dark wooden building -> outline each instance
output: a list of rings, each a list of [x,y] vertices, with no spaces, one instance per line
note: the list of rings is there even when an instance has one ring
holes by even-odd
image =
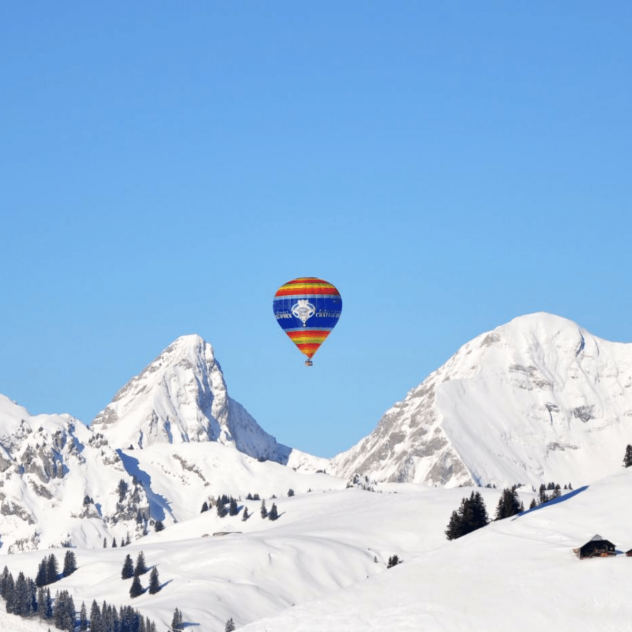
[[[626,552],[626,556],[628,557],[632,557],[632,549],[630,549],[630,550]]]
[[[607,557],[616,555],[615,549],[615,545],[597,534],[581,547],[573,550],[574,553],[581,559],[596,557]]]

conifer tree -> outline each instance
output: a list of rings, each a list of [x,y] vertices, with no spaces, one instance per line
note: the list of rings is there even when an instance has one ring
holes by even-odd
[[[247,520],[250,516],[250,514],[248,512],[248,508],[244,506],[244,510],[242,516],[242,521],[247,521]]]
[[[632,466],[632,445],[628,444],[626,448],[625,454],[624,457],[623,464],[625,468]]]
[[[47,562],[46,579],[46,584],[50,584],[56,582],[58,579],[59,574],[58,565],[55,555],[51,554],[48,558]]]
[[[160,591],[160,584],[157,566],[153,566],[150,576],[149,591],[150,594],[155,594]]]
[[[117,546],[117,542],[116,538],[113,538],[112,544],[112,548],[116,548]]]
[[[76,557],[74,552],[68,549],[65,554],[64,561],[63,576],[67,577],[73,574],[77,569]]]
[[[533,509],[537,507],[537,503],[535,498],[532,498],[531,502],[529,506],[529,509]]]
[[[539,504],[542,505],[546,503],[549,499],[546,493],[546,489],[544,484],[541,484],[540,488],[539,489]]]
[[[516,515],[524,511],[524,506],[520,500],[515,487],[510,488],[512,489],[504,489],[499,500],[495,517],[495,521]]]
[[[23,572],[20,572],[15,583],[15,588],[13,596],[12,613],[22,617],[28,617],[30,614],[30,601],[26,578]]]
[[[157,520],[155,523],[154,528],[155,532],[159,532],[165,529],[164,522],[163,524],[162,520]]]
[[[225,632],[233,632],[236,630],[235,625],[232,618],[229,618],[226,624],[225,628]]]
[[[129,592],[131,598],[135,598],[143,593],[143,588],[139,576],[135,574],[132,584],[130,588],[130,594]]]
[[[102,628],[101,621],[102,621],[101,610],[96,600],[93,600],[91,607],[90,616],[90,632],[101,632]]]
[[[50,590],[49,588],[45,588],[44,598],[42,602],[40,602],[40,612],[42,616],[46,620],[50,620],[53,616],[53,602]]]
[[[6,603],[5,605],[7,613],[14,614],[15,602],[15,580],[10,572],[5,580],[3,580],[2,596]]]
[[[239,512],[239,510],[237,502],[234,498],[231,497],[229,504],[229,515],[232,516],[236,516]]]
[[[279,518],[278,514],[278,510],[277,507],[275,503],[274,502],[268,514],[268,518],[272,521],[274,521]]]
[[[456,510],[452,512],[445,534],[448,540],[456,539],[460,537],[465,534],[462,526],[461,519],[457,511]]]
[[[288,491],[288,497],[293,497],[295,494],[294,490],[290,488]]]
[[[89,624],[85,602],[82,602],[79,619],[79,626],[80,632],[87,632]]]
[[[122,570],[122,579],[126,579],[130,578],[134,576],[134,564],[132,560],[131,555],[128,554],[125,559],[124,564]]]
[[[402,562],[397,555],[392,555],[394,556],[389,557],[387,568],[391,568],[401,563]]]
[[[171,625],[171,630],[174,632],[180,632],[184,630],[183,623],[183,616],[180,610],[176,607],[173,617]]]
[[[208,504],[205,500],[202,506],[201,513],[208,511],[209,507],[208,508]]]
[[[107,548],[107,540],[104,536],[103,543],[103,548]]]
[[[146,565],[143,551],[140,551],[137,557],[136,565],[134,571],[134,576],[138,576],[142,575],[147,572],[148,569]]]
[[[37,573],[35,582],[38,587],[41,587],[47,584],[47,558],[41,559],[38,569],[38,573]]]
[[[265,503],[265,498],[261,503],[260,514],[263,519],[267,518],[267,513],[268,515],[267,509]]]

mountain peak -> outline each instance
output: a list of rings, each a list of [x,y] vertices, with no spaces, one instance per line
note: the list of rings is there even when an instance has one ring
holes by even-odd
[[[155,443],[180,443],[214,441],[234,447],[252,456],[277,460],[283,460],[286,449],[276,443],[275,439],[263,431],[245,409],[229,397],[221,368],[215,357],[213,347],[197,334],[180,336],[138,375],[132,378],[114,397],[111,403],[95,417],[90,427],[106,436],[111,445],[121,448],[134,447],[143,448]]]
[[[369,474],[380,480],[424,483],[438,485],[541,483],[551,481],[584,483],[609,474],[619,467],[622,447],[632,439],[632,345],[609,342],[598,338],[568,319],[542,312],[520,317],[478,336],[461,347],[449,360],[386,412],[373,432],[354,447],[334,458],[338,475],[347,476],[353,473]]]

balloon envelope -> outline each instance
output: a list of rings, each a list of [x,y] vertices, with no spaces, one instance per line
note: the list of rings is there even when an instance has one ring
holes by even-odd
[[[278,323],[303,354],[307,356],[310,360],[336,325],[341,315],[342,303],[341,297],[337,289],[331,284],[326,281],[313,277],[301,277],[288,282],[279,288],[274,297],[273,306],[274,313]]]

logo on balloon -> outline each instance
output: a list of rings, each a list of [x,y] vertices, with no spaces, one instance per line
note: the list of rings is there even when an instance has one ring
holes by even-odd
[[[306,299],[299,299],[297,303],[293,305],[291,309],[292,313],[295,317],[299,319],[303,322],[303,326],[306,326],[306,321],[310,318],[315,314],[316,310],[314,306]]]

